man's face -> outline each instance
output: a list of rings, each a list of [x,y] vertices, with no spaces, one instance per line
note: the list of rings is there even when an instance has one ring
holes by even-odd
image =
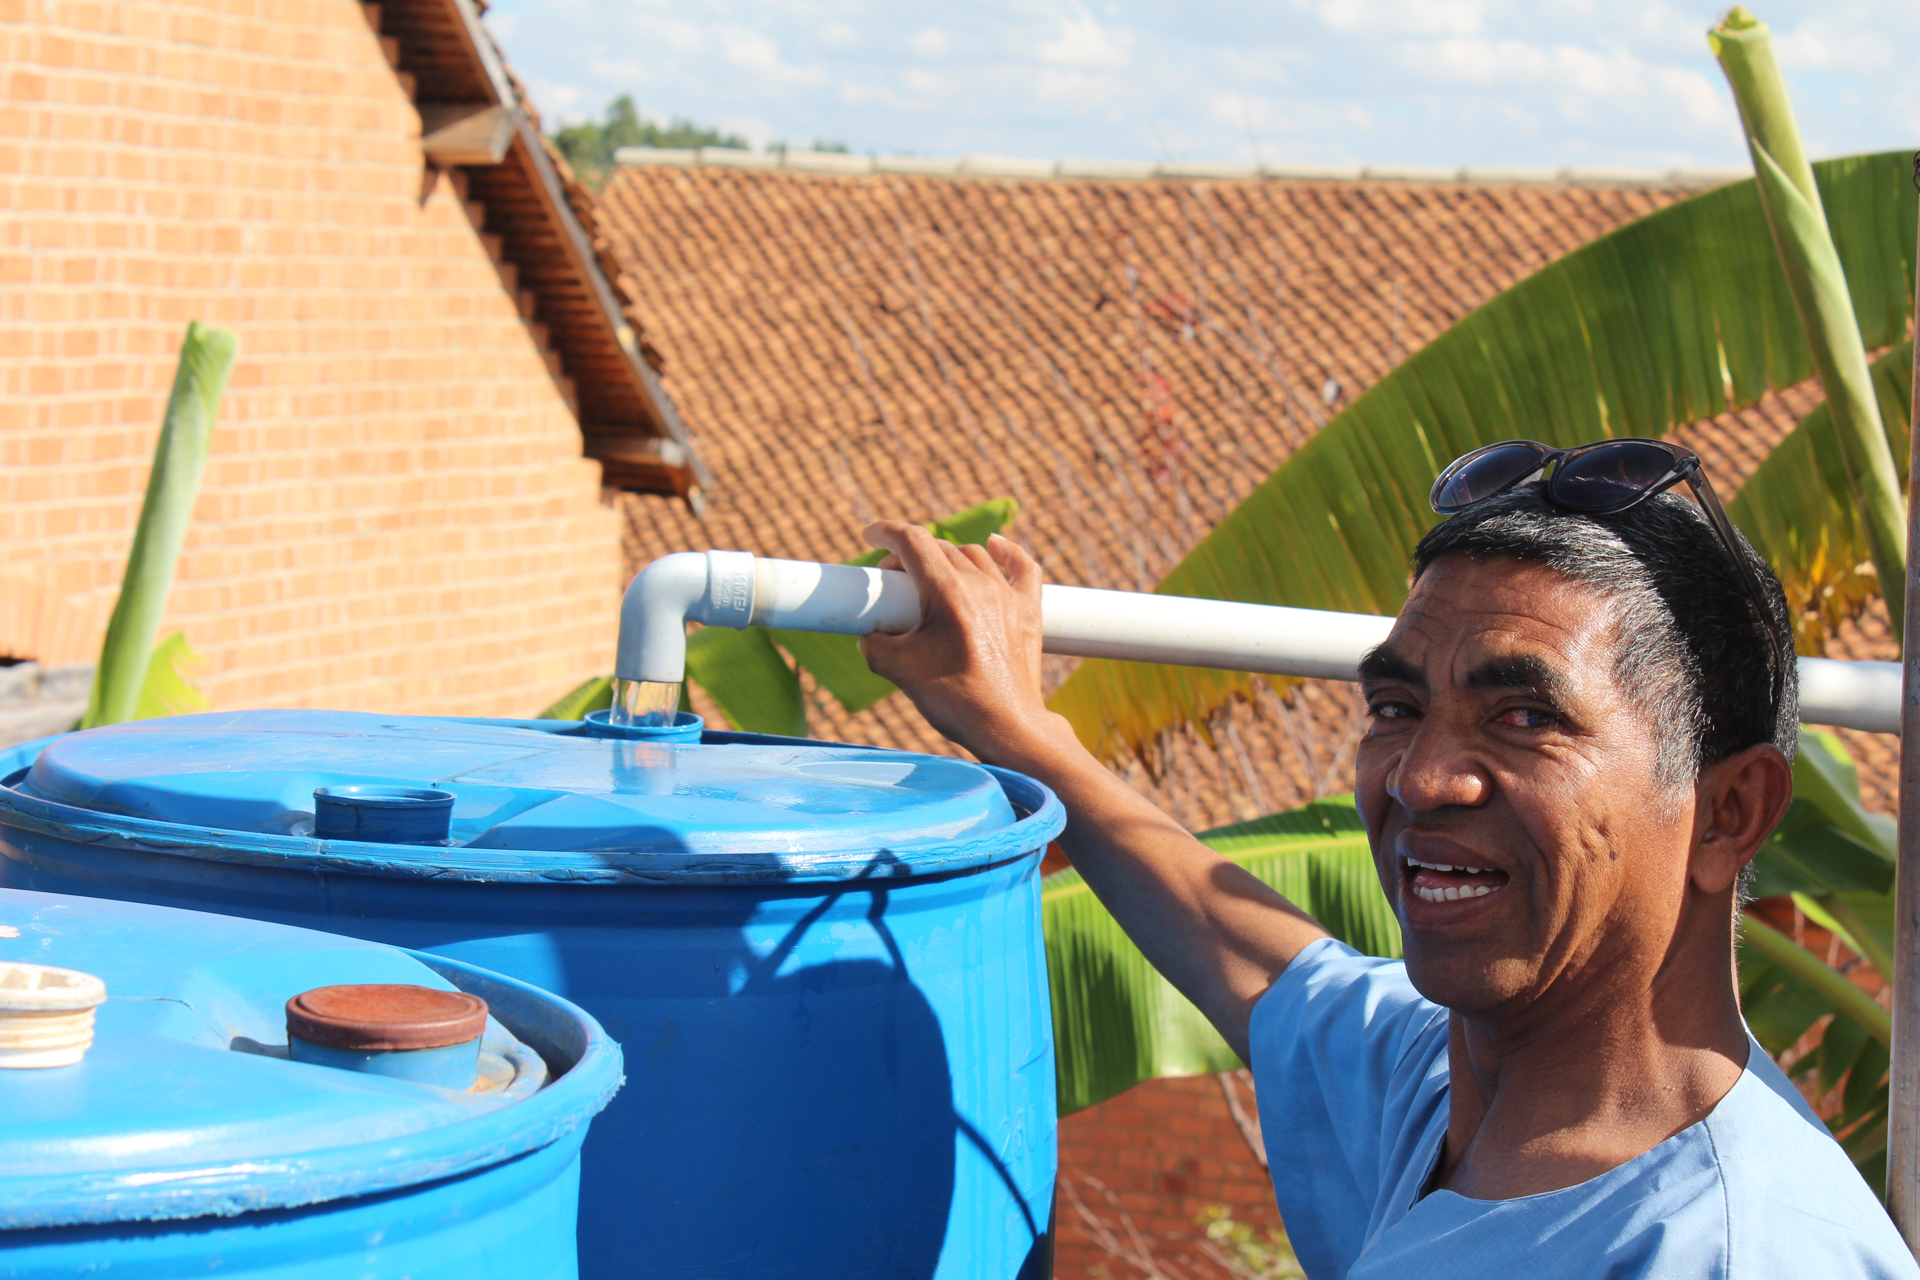
[[[1471,1016],[1522,1013],[1540,1003],[1577,1002],[1595,980],[1653,963],[1667,950],[1686,892],[1694,794],[1658,780],[1656,726],[1614,680],[1613,612],[1603,596],[1544,567],[1508,559],[1481,562],[1450,555],[1423,573],[1385,643],[1362,670],[1371,724],[1357,751],[1358,800],[1384,888],[1402,920],[1409,976],[1427,998]]]

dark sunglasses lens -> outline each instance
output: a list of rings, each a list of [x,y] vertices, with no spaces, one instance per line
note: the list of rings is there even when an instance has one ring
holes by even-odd
[[[1626,441],[1603,445],[1560,463],[1551,481],[1551,496],[1556,503],[1574,511],[1604,513],[1628,506],[1672,475],[1676,466],[1674,455],[1656,445]]]
[[[1514,443],[1494,446],[1445,474],[1432,495],[1431,504],[1438,514],[1456,513],[1502,490],[1540,467],[1543,451],[1531,444]]]

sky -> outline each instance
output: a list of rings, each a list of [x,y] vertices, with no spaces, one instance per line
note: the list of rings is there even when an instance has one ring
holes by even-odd
[[[856,152],[1166,161],[1664,169],[1747,167],[1735,109],[1704,36],[1719,7],[1656,0],[950,0],[940,5],[889,0],[494,0],[486,20],[549,126],[597,117],[614,97],[630,93],[649,119],[683,116],[745,136],[754,146],[834,140]],[[1920,145],[1920,5],[1908,0],[1763,0],[1754,11],[1771,25],[1809,153],[1816,157]]]

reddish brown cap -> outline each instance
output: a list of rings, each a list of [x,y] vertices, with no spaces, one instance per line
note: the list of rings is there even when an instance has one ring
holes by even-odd
[[[465,1043],[483,1034],[489,1009],[482,999],[467,993],[400,984],[367,984],[320,987],[290,998],[286,1006],[288,1034],[309,1043],[348,1050],[377,1051],[433,1048]]]

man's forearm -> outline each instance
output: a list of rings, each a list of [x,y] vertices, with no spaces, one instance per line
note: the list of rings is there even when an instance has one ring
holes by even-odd
[[[1247,1057],[1247,1021],[1253,1005],[1299,949],[1326,935],[1325,930],[1272,889],[1203,844],[1100,763],[1075,740],[1064,719],[1053,717],[1016,741],[997,743],[993,762],[1033,776],[1055,790],[1069,814],[1060,843],[1077,870],[1151,963],[1210,1019],[1243,1060]]]
[[[1070,815],[1063,843],[1075,866],[1151,963],[1202,1010],[1244,1059],[1251,1006],[1298,951],[1325,932],[1253,876],[1218,857],[1102,766],[1078,743],[1065,719],[1045,709],[1042,657],[1042,571],[1024,550],[997,535],[986,547],[954,547],[903,521],[881,521],[866,530],[870,542],[891,552],[890,560],[912,575],[922,605],[919,625],[905,635],[870,634],[860,643],[873,671],[898,683],[933,727],[983,760],[1025,773],[1053,788]]]

